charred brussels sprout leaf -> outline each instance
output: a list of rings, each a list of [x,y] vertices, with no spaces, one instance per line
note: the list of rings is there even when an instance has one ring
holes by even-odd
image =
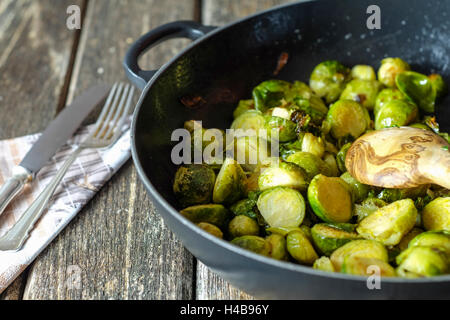
[[[404,72],[397,75],[396,80],[397,87],[408,97],[418,105],[420,109],[426,112],[431,113],[435,111],[436,92],[429,78],[419,73],[411,71],[407,71],[409,72]]]
[[[381,65],[378,71],[378,80],[383,84],[389,87],[395,87],[396,83],[396,76],[401,73],[410,70],[409,64],[399,58],[386,58],[381,61]]]
[[[414,227],[418,213],[413,201],[410,199],[403,199],[395,202],[379,209],[375,212],[371,214],[359,223],[357,231],[363,238],[376,240],[386,245],[392,246],[398,244],[404,235],[405,235]]]
[[[320,97],[325,99],[327,103],[331,103],[337,100],[344,89],[346,83],[349,79],[350,70],[337,61],[333,60],[329,60],[321,63],[315,67],[310,77],[310,86],[313,91]]]
[[[217,204],[209,204],[205,205],[199,205],[186,208],[180,211],[181,214],[189,220],[194,223],[199,223],[204,222],[212,224],[222,229],[225,227],[229,219],[229,212],[224,206]]]
[[[339,178],[333,177],[328,177],[318,174],[311,182],[308,188],[308,199],[311,207],[315,214],[321,219],[326,222],[333,223],[339,223],[348,222],[352,216],[352,196],[350,192],[350,189],[346,182]]]
[[[448,197],[444,198],[440,197],[435,199],[426,205],[422,213],[422,219],[425,229],[430,231],[437,230],[445,230],[450,232],[450,198]]]
[[[314,249],[314,248],[303,231],[292,231],[286,236],[287,249],[290,255],[297,261],[302,264],[309,265],[313,265],[314,261],[319,258],[318,256]]]
[[[214,186],[213,197],[213,202],[216,203],[227,204],[229,205],[234,203],[243,197],[245,193],[245,184],[246,176],[244,172],[240,166],[235,160],[230,158],[226,158],[218,175]]]
[[[359,103],[364,107],[370,110],[374,109],[376,99],[381,86],[378,81],[362,80],[356,79],[349,82],[346,86],[340,97],[341,100],[351,100],[355,101]]]
[[[272,227],[298,227],[303,221],[305,214],[305,202],[303,197],[298,191],[288,188],[278,187],[263,192],[260,196],[257,203],[258,208],[265,221]]]
[[[210,202],[215,181],[215,173],[208,165],[186,165],[179,168],[176,173],[173,186],[173,190],[176,197],[182,207],[192,206],[198,204],[205,204]]]
[[[332,224],[319,223],[314,225],[311,229],[312,237],[315,245],[319,252],[326,256],[330,256],[336,249],[353,240],[362,238],[355,232],[351,231],[347,231]]]
[[[350,135],[356,139],[368,129],[370,125],[370,117],[366,108],[362,107],[359,103],[352,100],[340,100],[331,105],[327,116],[327,120],[331,126],[331,133],[334,138],[339,139]]]
[[[405,126],[411,123],[417,119],[418,113],[418,109],[416,105],[408,101],[404,100],[392,100],[384,105],[375,116],[375,129],[378,130],[385,128]]]

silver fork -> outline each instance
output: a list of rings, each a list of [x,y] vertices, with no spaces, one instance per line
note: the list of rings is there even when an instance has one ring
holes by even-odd
[[[70,167],[84,149],[96,149],[105,148],[113,144],[121,135],[121,129],[128,115],[132,103],[132,99],[134,92],[134,87],[120,83],[116,83],[112,88],[100,115],[96,123],[93,127],[84,141],[80,143],[58,171],[56,175],[11,229],[5,235],[0,238],[0,250],[4,251],[9,250],[20,250],[28,237],[29,233],[46,208],[49,201],[61,181]]]

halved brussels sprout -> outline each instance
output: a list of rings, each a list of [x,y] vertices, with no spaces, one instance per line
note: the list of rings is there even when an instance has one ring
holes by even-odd
[[[413,246],[402,252],[396,259],[398,265],[397,272],[399,276],[408,278],[427,277],[441,275],[447,273],[449,269],[449,255],[443,250],[438,248],[419,246]]]
[[[383,84],[389,87],[395,87],[396,84],[395,81],[397,75],[403,72],[410,70],[409,64],[399,58],[386,58],[381,61],[381,65],[378,71],[378,80]]]
[[[383,277],[392,277],[396,276],[395,269],[388,263],[382,260],[374,258],[370,258],[354,256],[349,256],[351,257],[345,258],[341,268],[341,272],[348,274],[364,276],[370,276],[374,274],[374,272],[379,272],[379,275]]]
[[[334,177],[328,177],[318,174],[311,182],[308,188],[308,198],[311,208],[317,216],[325,222],[334,223],[348,222],[352,216],[352,198],[348,184],[341,179]]]
[[[292,257],[298,262],[302,264],[308,265],[312,265],[315,260],[319,258],[312,245],[305,234],[301,231],[293,231],[288,234],[286,238],[287,250]]]
[[[185,165],[179,167],[176,173],[173,186],[173,191],[178,201],[182,207],[186,207],[198,204],[205,204],[210,202],[216,177],[214,171],[209,166],[201,164]]]
[[[233,114],[234,119],[238,118],[241,115],[250,110],[254,110],[254,101],[250,99],[251,100],[241,100],[238,104],[238,105],[234,111]]]
[[[329,258],[325,256],[323,256],[314,261],[313,268],[315,269],[323,271],[331,272],[335,272],[334,266]]]
[[[351,72],[351,76],[353,79],[368,80],[376,80],[376,76],[375,71],[371,66],[367,65],[356,65],[352,68]]]
[[[346,172],[347,170],[345,163],[346,155],[352,144],[353,143],[347,143],[340,149],[336,157],[337,164],[340,171],[342,172]]]
[[[260,212],[270,227],[298,227],[303,221],[305,214],[305,202],[302,195],[297,191],[293,189],[281,187],[277,187],[263,192],[258,199],[257,205]]]
[[[437,74],[432,74],[428,76],[432,86],[434,89],[436,93],[436,99],[440,99],[445,96],[448,92],[448,88],[447,85],[441,75]]]
[[[201,222],[197,224],[197,226],[209,233],[217,237],[222,239],[223,238],[223,234],[221,230],[216,226],[210,223],[205,222]]]
[[[361,183],[354,178],[349,172],[345,172],[339,177],[347,183],[350,187],[354,202],[359,203],[363,201],[367,197],[370,190],[370,186]]]
[[[259,226],[255,220],[245,215],[238,215],[231,220],[228,227],[229,234],[232,239],[243,236],[248,235],[258,235],[260,230],[259,231]]]
[[[384,105],[378,112],[375,117],[375,129],[377,130],[385,128],[405,126],[411,123],[417,119],[418,115],[418,109],[416,105],[406,100],[392,100]]]
[[[398,74],[396,77],[396,84],[400,91],[401,91],[408,97],[418,105],[420,109],[426,112],[431,113],[435,111],[436,92],[432,85],[432,83],[429,78],[422,74],[416,72],[410,71],[409,71]]]
[[[309,83],[312,90],[320,97],[325,99],[327,103],[332,103],[338,99],[345,86],[345,83],[349,80],[349,76],[350,70],[337,61],[333,60],[329,60],[321,63],[315,67],[310,77],[310,81]]]
[[[374,109],[376,99],[379,91],[382,85],[377,81],[371,80],[364,80],[356,79],[349,82],[346,86],[340,97],[341,100],[351,100],[355,101],[359,103],[364,107],[370,110]]]
[[[240,115],[235,119],[231,125],[231,129],[236,130],[240,129],[243,130],[253,130],[255,135],[259,135],[259,130],[265,130],[265,119],[262,113],[258,111],[254,110],[249,111],[245,112]]]
[[[293,121],[283,118],[275,116],[266,115],[264,118],[265,120],[265,127],[267,131],[267,137],[271,137],[271,130],[277,130],[278,134],[278,140],[281,142],[286,142],[291,141],[297,138],[296,130],[297,126]]]
[[[336,249],[353,240],[362,238],[354,231],[347,231],[332,224],[320,223],[314,225],[311,229],[312,236],[315,246],[318,250],[318,251],[326,256],[330,256]]]
[[[294,111],[299,111],[303,112],[311,117],[312,121],[316,124],[320,124],[325,117],[328,111],[328,109],[324,103],[321,98],[311,93],[311,96],[308,98],[297,97],[293,99],[294,104],[290,108]]]
[[[255,171],[256,168],[266,162],[270,157],[271,147],[270,143],[266,140],[260,137],[250,136],[243,136],[235,139],[234,148],[234,156],[237,162],[241,165],[244,170],[251,172]]]
[[[300,151],[307,152],[308,152],[317,156],[320,158],[324,155],[325,149],[325,142],[321,137],[317,137],[315,136],[311,133],[308,132],[303,135],[302,142],[302,150]]]
[[[366,258],[372,258],[381,260],[388,263],[388,253],[385,247],[380,243],[376,241],[370,240],[354,240],[347,243],[341,247],[337,249],[331,254],[330,258],[336,270],[341,270],[342,265],[345,259],[349,257],[354,256]]]
[[[263,112],[271,108],[278,107],[283,105],[283,101],[286,97],[286,95],[291,88],[291,83],[281,80],[269,80],[263,82],[253,89],[253,97],[256,110]]]
[[[418,235],[424,232],[422,229],[415,227],[410,231],[410,232],[405,235],[397,246],[401,252],[407,249],[410,242]],[[450,244],[450,240],[449,238],[449,242]]]
[[[413,201],[410,199],[404,199],[392,203],[379,209],[375,212],[371,214],[360,222],[357,231],[360,235],[367,239],[376,240],[386,245],[390,246],[397,245],[406,234],[414,227],[418,213]]]
[[[404,100],[407,98],[406,97],[401,91],[396,88],[386,88],[382,90],[381,90],[377,96],[375,103],[374,110],[373,110],[375,117],[379,111],[384,105],[393,100]]]
[[[180,211],[182,215],[192,222],[197,224],[203,222],[209,223],[214,225],[222,229],[226,227],[228,221],[230,216],[229,212],[223,205],[217,204],[208,204],[204,205],[191,206]]]
[[[266,169],[260,174],[258,181],[259,189],[262,191],[275,187],[288,187],[296,189],[302,191],[306,190],[308,185],[307,180],[306,172],[300,167],[292,163],[281,162],[278,166],[273,166]]]
[[[331,133],[334,138],[338,139],[343,138],[349,135],[356,139],[368,129],[370,125],[370,117],[366,108],[362,107],[359,103],[352,100],[340,100],[331,105],[327,116],[327,120],[331,126]]]
[[[287,157],[287,162],[293,163],[302,168],[306,172],[308,180],[309,181],[318,174],[331,175],[331,170],[325,162],[321,159],[315,155],[307,152],[297,152]]]
[[[426,205],[422,212],[422,221],[424,226],[426,230],[432,231],[437,230],[443,230],[450,231],[450,198],[439,197],[435,199]]]
[[[280,260],[286,260],[288,259],[288,255],[286,241],[285,237],[278,234],[273,234],[266,237],[266,243],[267,241],[270,245],[271,250],[270,248],[269,256],[275,259]]]
[[[240,199],[244,197],[245,193],[245,184],[246,176],[240,165],[232,158],[226,158],[222,166],[218,175],[214,186],[213,195],[213,202],[218,203],[231,205]]]
[[[383,207],[387,205],[387,203],[380,199],[371,197],[366,199],[360,204],[355,204],[355,214],[357,217],[357,221],[358,223],[362,221],[365,218],[378,210],[378,209]]]
[[[270,243],[268,242],[263,238],[258,236],[251,235],[247,235],[242,237],[234,238],[231,242],[231,243],[245,249],[252,251],[252,252],[266,256],[269,256],[271,249]]]
[[[337,163],[335,156],[331,153],[326,152],[323,158],[324,162],[326,163],[330,170],[329,171],[329,175],[333,177],[334,177],[338,176],[340,172],[339,171]]]
[[[410,241],[408,245],[409,248],[417,246],[423,246],[443,249],[445,251],[450,254],[450,232],[444,231],[428,231],[419,234]]]

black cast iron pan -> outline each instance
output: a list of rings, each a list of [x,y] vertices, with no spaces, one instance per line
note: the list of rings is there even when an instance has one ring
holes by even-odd
[[[172,131],[183,126],[184,121],[192,119],[201,120],[206,128],[228,128],[232,120],[232,111],[240,99],[249,98],[252,88],[261,81],[272,78],[307,81],[314,66],[325,60],[336,59],[347,65],[369,64],[378,69],[380,59],[388,56],[401,57],[410,63],[413,69],[427,74],[434,72],[442,74],[446,81],[450,82],[450,2],[414,0],[340,1],[325,0],[290,4],[272,9],[220,28],[209,27],[193,22],[184,21],[167,24],[147,33],[131,47],[124,62],[129,79],[143,91],[134,116],[132,131],[132,149],[134,162],[156,208],[172,231],[197,258],[233,285],[259,298],[312,299],[338,299],[342,298],[373,299],[425,298],[434,299],[450,299],[450,276],[413,280],[397,278],[381,280],[381,289],[368,289],[366,278],[327,273],[291,263],[273,260],[236,247],[204,232],[178,214],[171,186],[176,167],[171,161],[171,150],[174,144],[171,140]],[[175,37],[187,37],[195,41],[158,71],[144,71],[139,68],[137,60],[142,53],[160,42]],[[374,3],[381,9],[381,29],[368,30],[367,25],[367,7]],[[450,128],[449,98],[441,103],[437,117],[444,130]],[[288,63],[275,78],[274,73],[281,52],[289,53]]]

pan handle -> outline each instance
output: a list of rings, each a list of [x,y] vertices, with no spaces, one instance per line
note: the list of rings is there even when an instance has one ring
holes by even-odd
[[[208,26],[192,21],[176,21],[163,25],[152,30],[138,39],[129,49],[126,55],[123,63],[127,76],[132,83],[140,89],[142,90],[150,79],[151,79],[158,70],[147,71],[140,68],[138,64],[138,60],[141,55],[153,47],[162,42],[172,38],[188,38],[192,40],[195,40],[202,37],[217,27]]]

